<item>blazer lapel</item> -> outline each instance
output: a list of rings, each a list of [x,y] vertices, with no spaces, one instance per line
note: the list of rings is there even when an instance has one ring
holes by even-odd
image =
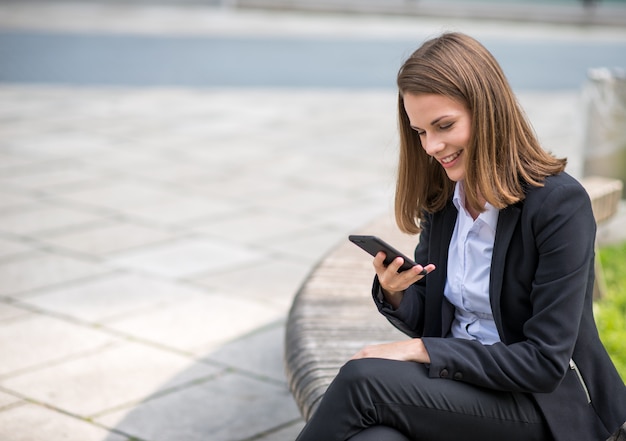
[[[502,317],[500,312],[501,298],[504,274],[504,263],[506,260],[506,254],[521,212],[519,205],[511,205],[501,210],[499,214],[493,251],[491,268],[490,273],[490,285],[489,289],[490,295],[490,302],[495,323],[501,338],[503,335]]]

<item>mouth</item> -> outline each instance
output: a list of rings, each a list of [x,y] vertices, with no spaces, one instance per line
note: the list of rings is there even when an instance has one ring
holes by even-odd
[[[450,155],[443,158],[439,159],[440,163],[444,166],[448,166],[454,163],[457,158],[461,155],[462,151],[463,150],[460,150]]]

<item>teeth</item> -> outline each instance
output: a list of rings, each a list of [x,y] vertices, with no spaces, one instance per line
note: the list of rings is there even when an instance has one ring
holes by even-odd
[[[446,164],[451,162],[459,156],[461,152],[460,151],[456,153],[441,160],[442,163]]]

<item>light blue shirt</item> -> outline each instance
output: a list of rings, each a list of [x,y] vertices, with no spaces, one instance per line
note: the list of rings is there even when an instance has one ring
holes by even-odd
[[[489,294],[490,270],[499,211],[487,202],[485,209],[475,221],[465,208],[465,195],[463,181],[456,183],[453,202],[459,211],[449,248],[447,276],[444,295],[455,308],[455,316],[451,330],[451,337],[476,340],[486,345],[500,341],[491,309]]]

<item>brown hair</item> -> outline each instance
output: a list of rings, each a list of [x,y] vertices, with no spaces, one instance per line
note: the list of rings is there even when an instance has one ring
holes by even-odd
[[[478,201],[479,194],[498,210],[524,199],[524,185],[541,186],[545,177],[559,173],[565,169],[566,159],[558,159],[542,149],[501,68],[490,52],[475,39],[461,33],[446,33],[426,42],[405,61],[398,74],[397,82],[399,90],[398,102],[400,140],[400,152],[395,202],[395,217],[401,231],[414,234],[420,232],[420,222],[425,212],[434,212],[442,209],[453,194],[455,183],[449,179],[441,166],[429,157],[422,147],[418,134],[412,129],[404,107],[403,94],[435,94],[445,96],[465,105],[471,116],[471,136],[467,151],[465,186],[467,204],[479,211],[485,211]]]

